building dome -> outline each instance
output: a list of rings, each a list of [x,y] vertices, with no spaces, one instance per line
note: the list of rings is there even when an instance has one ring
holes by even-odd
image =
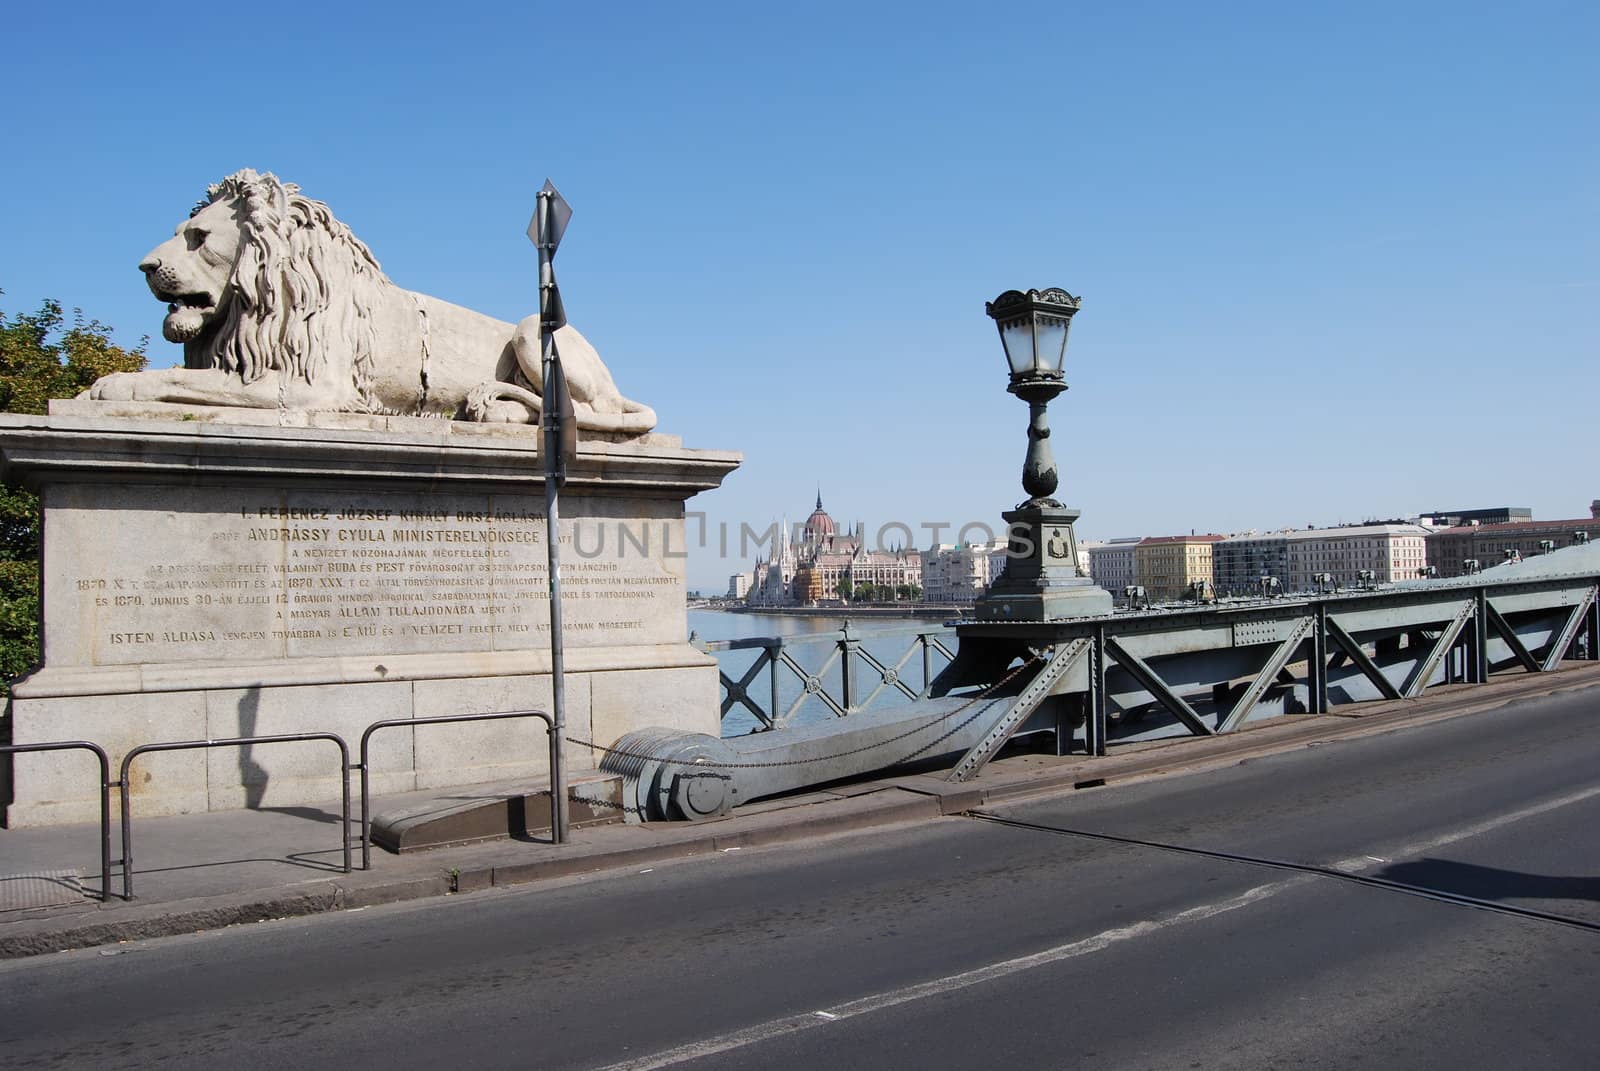
[[[806,544],[816,545],[832,538],[836,533],[836,524],[829,514],[823,509],[819,490],[817,497],[815,510],[806,520],[803,527],[803,539]]]

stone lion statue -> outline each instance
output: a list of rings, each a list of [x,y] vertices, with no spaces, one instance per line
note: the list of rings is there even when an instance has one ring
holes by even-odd
[[[385,276],[369,249],[328,208],[271,175],[243,169],[215,185],[170,239],[154,248],[139,265],[154,295],[169,306],[162,335],[184,347],[184,367],[112,374],[95,382],[88,393],[94,399],[247,407],[440,416],[477,422],[535,422],[540,408],[541,360],[538,316],[511,325],[427,295],[402,290]],[[555,338],[581,430],[641,435],[656,425],[652,409],[622,396],[595,350],[573,327],[559,328]]]

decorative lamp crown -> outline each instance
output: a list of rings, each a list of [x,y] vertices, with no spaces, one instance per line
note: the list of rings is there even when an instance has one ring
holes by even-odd
[[[1081,299],[1060,288],[1049,288],[1042,290],[1008,290],[986,305],[986,313],[995,320],[1008,360],[1012,379],[1061,379],[1070,321],[1081,306]]]

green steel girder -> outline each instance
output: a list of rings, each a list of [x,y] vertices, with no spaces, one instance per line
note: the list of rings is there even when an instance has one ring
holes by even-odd
[[[1404,698],[1418,698],[1426,689],[1433,674],[1437,670],[1443,659],[1459,637],[1466,623],[1474,618],[1476,609],[1476,599],[1462,603],[1441,634],[1428,655],[1417,664],[1403,691]]]
[[[1267,689],[1285,668],[1294,654],[1310,635],[1316,623],[1315,617],[1305,617],[1295,624],[1288,635],[1274,650],[1262,668],[1218,725],[1218,733],[1232,731],[1245,719]]]
[[[1565,624],[1546,654],[1543,668],[1547,671],[1555,669],[1576,637],[1578,629],[1584,624],[1589,608],[1596,600],[1596,588],[1590,588],[1569,615]]]
[[[1380,692],[1387,699],[1399,699],[1403,697],[1401,693],[1363,650],[1359,642],[1344,629],[1335,618],[1330,615],[1325,620],[1326,631],[1347,657]]]
[[[1500,637],[1506,644],[1519,663],[1529,672],[1540,672],[1544,668],[1539,661],[1534,658],[1510,624],[1492,604],[1486,601],[1485,606],[1487,623]]]
[[[1164,683],[1149,665],[1121,645],[1114,637],[1105,636],[1105,651],[1115,661],[1163,706],[1187,726],[1194,735],[1209,736],[1215,732],[1185,700]]]
[[[1053,687],[1091,647],[1092,639],[1080,638],[1058,647],[1047,663],[1023,688],[981,739],[958,761],[948,776],[948,781],[960,783],[969,780],[998,752],[1050,692]]]

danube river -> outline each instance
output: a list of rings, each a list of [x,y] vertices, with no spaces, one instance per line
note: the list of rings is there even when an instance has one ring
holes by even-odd
[[[842,691],[839,662],[823,668],[835,652],[846,615],[819,617],[689,610],[688,627],[701,641],[711,642],[766,637],[782,637],[786,653],[806,671],[819,677],[829,695],[839,698]],[[915,645],[917,632],[939,632],[946,647],[955,648],[954,634],[937,620],[896,618],[851,619],[851,632],[862,640],[862,648],[891,668]],[[758,650],[712,651],[725,675],[738,680],[762,653]],[[723,719],[723,736],[743,735],[755,729],[761,722],[741,706],[737,706]],[[804,685],[798,674],[785,667],[778,667],[781,706],[786,709],[800,698]],[[795,723],[805,724],[833,717],[832,711],[819,701],[810,698],[795,713]],[[882,678],[868,665],[858,659],[857,701],[863,700],[879,686]],[[899,670],[907,685],[915,691],[922,686],[923,659],[920,651],[915,651]],[[764,708],[771,700],[766,667],[750,685],[749,693]],[[903,694],[894,689],[885,689],[874,702],[874,707],[906,701]],[[930,661],[935,675],[947,660],[935,650]]]

